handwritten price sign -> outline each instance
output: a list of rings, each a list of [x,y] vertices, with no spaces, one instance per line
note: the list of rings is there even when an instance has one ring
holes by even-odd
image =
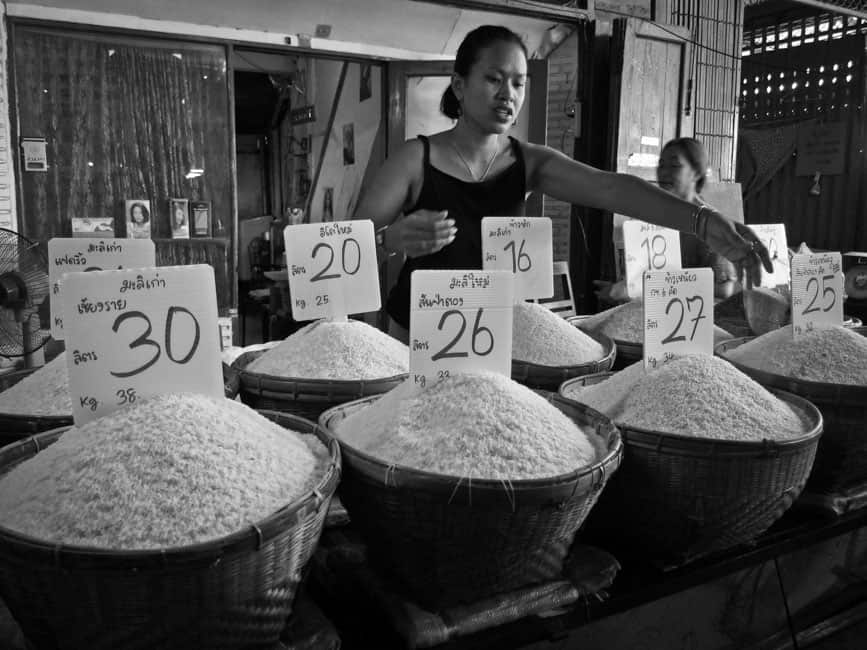
[[[371,220],[355,220],[316,224],[289,225],[285,228],[284,235],[293,318],[298,321],[326,318],[342,318],[347,315],[378,310],[381,304],[373,225]]]
[[[842,271],[842,257],[839,252],[828,253],[796,254],[791,259],[791,290],[793,335],[796,339],[820,326],[843,325],[843,293],[844,279]]]
[[[150,396],[165,393],[192,392],[219,397],[223,396],[216,295],[213,267],[204,264],[198,265],[67,274],[64,279],[63,301],[69,381],[75,423],[79,425]]]
[[[127,268],[155,267],[155,249],[153,240],[123,240],[109,239],[105,240],[61,238],[54,238],[48,241],[51,324],[51,335],[56,340],[63,340],[64,336],[62,311],[63,275],[68,272],[115,270]]]
[[[488,270],[509,270],[515,275],[515,299],[519,301],[537,298],[550,298],[554,295],[553,275],[552,219],[543,217],[483,217],[482,225],[483,269]]]
[[[648,271],[657,271],[669,269],[679,269],[681,265],[680,236],[678,231],[654,225],[635,219],[623,223],[627,293],[630,298],[641,298],[643,289],[643,272]]]
[[[415,382],[423,387],[459,371],[488,370],[511,376],[512,327],[514,296],[514,273],[510,271],[450,271],[414,271],[411,280],[410,347],[410,372]]]
[[[713,271],[709,268],[692,268],[667,271],[645,271],[644,276],[644,338],[643,353],[645,368],[652,369],[685,354],[713,354]]]
[[[769,274],[763,270],[760,287],[773,288],[782,285],[790,286],[790,266],[785,225],[781,223],[773,224],[751,224],[750,226],[768,250],[773,264],[773,273]]]

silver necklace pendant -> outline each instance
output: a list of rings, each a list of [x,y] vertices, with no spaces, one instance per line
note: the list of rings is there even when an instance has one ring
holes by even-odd
[[[476,182],[482,182],[487,176],[491,169],[493,164],[499,153],[499,141],[486,167],[481,176],[477,178],[471,167],[457,146],[452,140],[451,144],[462,162],[465,166],[471,178]]]

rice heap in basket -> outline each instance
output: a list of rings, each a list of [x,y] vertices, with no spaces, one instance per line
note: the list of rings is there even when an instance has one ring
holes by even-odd
[[[523,302],[515,305],[513,314],[512,359],[548,366],[574,366],[602,359],[605,355],[605,349],[601,344],[572,325],[549,309],[539,304]]]
[[[61,353],[51,361],[33,372],[5,391],[0,394],[0,413],[23,415],[72,416],[72,405],[70,397],[67,367],[65,353]]]
[[[335,432],[342,441],[357,449],[388,463],[446,475],[479,479],[513,480],[551,477],[577,470],[593,463],[604,455],[604,442],[594,433],[586,433],[567,416],[539,395],[507,377],[491,372],[455,374],[422,390],[408,380],[367,406],[337,422]]]
[[[111,549],[146,549],[167,548],[202,542],[247,529],[314,488],[328,463],[328,451],[315,437],[286,430],[239,402],[191,394],[178,394],[154,397],[65,432],[58,441],[19,465],[0,478],[0,525],[46,541]]]
[[[377,329],[361,321],[351,319],[343,321],[318,320],[297,331],[250,363],[245,369],[251,372],[282,377],[335,380],[368,380],[388,378],[407,373],[409,362],[409,350],[407,346]]]
[[[832,326],[820,327],[795,339],[791,324],[755,338],[725,353],[725,357],[737,363],[775,374],[810,381],[850,385],[867,385],[867,338],[843,326]]]
[[[643,344],[644,336],[643,313],[643,302],[639,300],[633,300],[590,316],[579,323],[580,328],[588,331],[601,333],[615,340],[639,345]],[[733,338],[727,331],[715,325],[713,330],[715,343]]]
[[[646,371],[642,362],[635,363],[600,383],[584,387],[574,384],[567,385],[563,392],[566,397],[585,404],[606,414],[620,425],[699,438],[726,440],[784,440],[799,437],[805,432],[804,416],[723,359],[708,355],[688,355],[671,361],[654,370]]]

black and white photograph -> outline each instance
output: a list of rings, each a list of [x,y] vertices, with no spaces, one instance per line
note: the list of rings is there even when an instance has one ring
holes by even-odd
[[[172,239],[185,239],[190,237],[189,218],[189,200],[175,198],[170,200],[170,220]]]
[[[126,199],[125,204],[126,226],[126,237],[136,239],[149,239],[151,236],[151,214],[150,201],[145,199]]]

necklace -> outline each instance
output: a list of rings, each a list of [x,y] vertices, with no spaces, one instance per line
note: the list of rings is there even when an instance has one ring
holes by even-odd
[[[471,167],[453,140],[451,143],[456,152],[474,181],[479,182],[483,181],[487,176],[499,152],[499,142],[495,149],[483,173],[477,178]]]

